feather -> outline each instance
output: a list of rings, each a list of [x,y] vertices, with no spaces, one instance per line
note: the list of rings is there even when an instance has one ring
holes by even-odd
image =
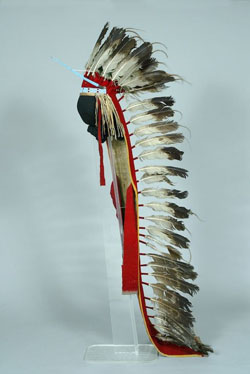
[[[86,64],[86,70],[90,70],[89,69],[92,64],[93,60],[95,57],[101,45],[101,43],[108,30],[109,26],[109,25],[108,21],[104,26],[98,38],[94,47],[87,63]]]
[[[165,246],[167,250],[168,248],[169,254],[167,254],[159,250],[156,246],[149,242],[148,242],[144,244],[148,245],[147,246],[154,250],[162,256],[170,256],[171,258],[180,260],[182,257],[180,252],[176,249],[170,246]]]
[[[146,112],[138,114],[130,118],[130,122],[134,124],[137,124],[145,121],[158,120],[160,121],[165,118],[174,116],[174,112],[172,108],[166,106],[160,109],[157,108],[157,109],[150,110]]]
[[[167,88],[165,84],[163,83],[152,83],[154,84],[150,84],[140,87],[134,87],[136,88],[127,87],[123,86],[123,89],[128,93],[133,94],[137,94],[143,92],[153,92],[151,93],[159,92]]]
[[[149,226],[145,228],[151,236],[157,236],[161,239],[171,243],[171,244],[180,248],[189,248],[189,243],[190,243],[189,239],[185,237],[182,235],[178,234],[166,229],[158,227],[153,226]]]
[[[145,238],[148,240],[158,244],[159,245],[164,248],[167,249],[171,257],[172,257],[175,259],[179,259],[179,261],[182,257],[182,256],[181,252],[178,249],[171,246],[167,244],[162,242],[157,238],[150,235],[145,235]],[[156,251],[161,253],[161,255],[168,255],[163,252],[159,250],[154,246],[151,243],[147,242],[146,245],[153,249],[157,250]]]
[[[141,71],[141,66],[145,60],[147,60],[151,58],[152,50],[153,49],[152,44],[147,42],[143,42],[136,50],[132,51],[131,56],[133,59],[136,55],[136,62],[135,62],[131,64],[127,64],[127,66],[125,66],[125,70],[122,76],[121,75],[120,85],[122,86],[126,86],[125,82],[126,82],[136,75]]]
[[[158,253],[163,256],[166,255],[166,256],[169,254],[166,254],[158,249],[155,245],[149,242],[145,242],[145,245],[156,251]]]
[[[142,69],[137,69],[141,67],[137,65],[134,70],[130,72],[130,76],[128,75],[126,79],[123,79],[121,83],[122,85],[131,88],[129,89],[137,88],[144,89],[148,86],[153,85],[157,85],[162,86],[164,85],[175,80],[174,76],[169,74],[162,70],[157,70],[146,72],[140,70]]]
[[[208,355],[208,352],[213,352],[213,349],[208,345],[203,344],[198,336],[195,336],[192,328],[188,328],[184,326],[179,322],[174,319],[176,318],[165,315],[164,317],[160,316],[154,318],[157,325],[161,327],[159,329],[162,333],[157,334],[157,338],[163,341],[172,341],[176,343],[174,344],[179,344],[180,340],[182,343],[182,345],[187,346],[194,350],[203,354],[204,355]],[[169,335],[171,339],[168,339]]]
[[[128,111],[150,110],[153,109],[157,108],[161,109],[166,106],[172,106],[174,103],[174,101],[172,97],[170,96],[166,97],[154,97],[150,99],[146,99],[142,101],[137,101],[130,104],[129,105],[126,109]]]
[[[153,291],[155,295],[162,299],[166,299],[173,304],[178,305],[181,309],[185,310],[190,311],[192,306],[191,302],[185,297],[179,294],[178,292],[171,290],[161,283],[150,283],[149,286],[152,287]]]
[[[152,216],[145,216],[144,219],[152,222],[159,225],[160,226],[167,229],[174,230],[184,231],[185,230],[185,226],[182,221],[178,221],[178,220],[174,218],[169,216],[159,215],[154,215]]]
[[[185,169],[176,167],[166,166],[145,166],[138,169],[141,173],[142,172],[146,173],[150,175],[155,174],[159,174],[175,176],[179,176],[186,179],[188,171]]]
[[[177,122],[171,121],[164,121],[162,122],[157,122],[146,125],[145,125],[138,127],[135,129],[133,134],[138,137],[149,135],[157,133],[166,134],[170,132],[174,131],[178,129],[179,125]]]
[[[154,58],[150,57],[149,59],[143,60],[140,66],[140,71],[144,72],[145,73],[154,71],[158,66],[161,63]]]
[[[94,74],[100,68],[102,69],[103,64],[104,64],[109,57],[117,46],[121,43],[121,41],[125,35],[125,30],[120,28],[113,28],[108,38],[99,51],[99,52],[95,58],[92,65],[90,71],[91,69],[92,74]]]
[[[188,196],[188,192],[186,191],[182,191],[184,192],[174,189],[164,189],[150,188],[146,188],[141,191],[141,194],[146,197],[147,196],[153,196],[159,198],[176,198],[183,199],[187,197]]]
[[[120,63],[128,56],[132,49],[136,47],[136,42],[135,38],[131,38],[127,36],[122,40],[122,41],[120,45],[115,49],[110,57],[103,66],[103,75],[107,78],[113,77],[112,76],[112,74],[117,67],[119,63]]]
[[[140,179],[139,179],[140,181],[148,184],[152,183],[161,182],[166,182],[170,185],[173,186],[173,184],[171,180],[165,175],[161,174],[152,174],[144,173]]]
[[[113,27],[106,39],[100,47],[97,52],[93,58],[90,66],[89,67],[89,71],[92,72],[94,67],[94,66],[99,59],[102,55],[108,48],[110,44],[113,39],[113,37],[117,29],[116,27]]]
[[[168,203],[169,208],[171,209],[171,213],[169,213],[173,215],[177,218],[181,218],[182,219],[190,217],[188,216],[194,214],[190,209],[188,209],[184,208],[186,207],[181,207],[174,203]]]
[[[176,204],[172,203],[164,202],[163,203],[159,202],[150,202],[148,203],[144,203],[143,206],[146,207],[153,209],[155,211],[162,211],[171,215],[175,217],[176,218],[182,218],[180,219],[188,218],[190,214],[194,214],[193,213],[191,210],[184,208],[186,207],[181,207]]]
[[[164,312],[164,308],[159,308],[158,306],[157,312],[160,314],[154,318],[156,329],[160,333],[157,334],[157,338],[163,341],[169,341],[175,344],[182,346],[182,345],[187,346],[193,349],[197,350],[197,346],[192,328],[192,326],[187,326],[180,322],[182,321],[177,321],[173,315],[171,317],[168,313]]]
[[[159,269],[159,271],[166,272],[170,269],[175,271],[178,272],[180,277],[182,278],[195,280],[197,278],[197,274],[194,270],[193,266],[183,261],[174,260],[165,256],[162,256],[158,254],[148,254],[153,260],[154,261],[147,264],[147,265],[151,266],[154,270]]]
[[[187,270],[192,272],[194,269],[193,265],[190,264],[190,263],[183,261],[176,260],[171,258],[172,257],[167,254],[161,255],[160,254],[148,253],[147,256],[151,257],[151,258],[156,264],[164,266],[164,265],[173,266],[171,265],[172,263],[175,267],[184,269],[186,272]],[[196,275],[198,274],[196,273],[195,273]]]
[[[138,68],[139,61],[144,59],[149,55],[152,53],[152,44],[148,42],[144,42],[138,47],[132,51],[130,55],[126,58],[119,64],[114,72],[113,79],[114,80],[118,80],[120,85],[121,85],[121,79],[125,76],[130,75],[133,70],[137,65]]]
[[[168,264],[162,265],[156,264],[153,262],[146,264],[149,266],[156,272],[158,272],[164,274],[168,274],[179,279],[192,279],[192,280],[196,279],[197,275],[197,273],[188,271],[184,270],[186,269],[178,268],[174,262],[173,263],[172,267]]]
[[[184,138],[184,136],[180,133],[175,133],[173,134],[163,135],[151,138],[148,137],[141,140],[138,140],[135,144],[135,146],[147,147],[150,146],[156,146],[160,145],[169,144],[179,143],[183,142]]]
[[[178,161],[182,160],[182,156],[184,152],[183,152],[179,150],[174,147],[157,147],[157,148],[150,150],[146,150],[140,153],[138,157],[140,160],[155,159],[164,159],[166,158],[170,160],[178,160]]]
[[[180,346],[185,346],[185,344],[181,335],[180,337],[181,341],[177,338],[176,333],[174,336],[173,333],[172,329],[169,325],[169,331],[165,326],[163,327],[162,325],[154,324],[154,328],[160,332],[156,334],[155,337],[162,342],[169,344],[174,344]]]
[[[196,285],[192,283],[180,279],[176,279],[171,276],[164,274],[156,272],[153,272],[149,274],[153,276],[154,276],[156,280],[164,285],[172,288],[172,289],[180,291],[184,293],[190,294],[192,297],[194,293],[195,293],[199,291],[199,287]]]
[[[173,318],[180,323],[186,326],[187,327],[193,327],[194,318],[190,312],[180,309],[176,305],[172,304],[166,300],[164,300],[157,298],[151,298],[150,301],[156,306],[159,311],[160,309],[163,315],[167,315]]]

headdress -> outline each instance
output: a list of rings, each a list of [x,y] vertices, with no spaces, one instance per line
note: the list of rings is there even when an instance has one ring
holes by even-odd
[[[78,105],[78,109],[84,121],[90,125],[88,131],[98,138],[100,157],[100,182],[105,185],[103,162],[102,143],[106,141],[110,156],[114,161],[115,176],[111,188],[111,195],[122,222],[123,240],[122,289],[123,293],[137,293],[144,322],[149,338],[161,354],[183,356],[206,355],[213,350],[196,336],[193,329],[194,318],[191,311],[191,304],[186,295],[192,295],[198,291],[198,286],[191,282],[198,276],[192,265],[183,259],[182,251],[189,248],[190,240],[182,234],[186,229],[183,221],[194,213],[178,203],[187,196],[187,191],[176,190],[172,181],[176,177],[187,178],[188,170],[175,166],[182,158],[183,152],[174,146],[178,143],[182,143],[184,137],[180,131],[181,126],[173,118],[175,114],[173,107],[174,101],[171,96],[152,96],[164,89],[168,83],[181,78],[176,75],[170,74],[159,68],[160,63],[155,56],[152,43],[144,41],[134,30],[114,27],[107,36],[108,22],[104,27],[87,62]],[[125,97],[130,101],[125,110],[121,108],[121,101]],[[132,116],[127,122],[124,111],[132,112]],[[118,204],[115,195],[114,184],[119,189]],[[151,97],[141,98],[143,93],[151,93]]]

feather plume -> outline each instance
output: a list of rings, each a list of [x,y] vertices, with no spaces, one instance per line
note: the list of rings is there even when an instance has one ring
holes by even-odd
[[[130,122],[134,124],[143,123],[141,122],[148,121],[152,121],[156,120],[160,121],[165,118],[174,116],[174,112],[172,108],[168,107],[165,106],[160,109],[157,108],[157,109],[150,110],[146,112],[138,114],[130,118]]]
[[[152,249],[157,252],[157,254],[161,255],[163,257],[168,256],[174,260],[181,260],[182,257],[180,251],[177,251],[179,250],[170,246],[165,246],[169,253],[167,253],[163,252],[159,249],[153,244],[149,242],[146,242],[146,246]],[[148,256],[151,256],[151,254],[148,254]],[[164,246],[163,243],[162,245]]]
[[[166,85],[161,83],[154,83],[156,84],[152,84],[141,87],[130,88],[128,85],[128,87],[124,87],[124,90],[128,93],[133,94],[137,95],[136,94],[144,92],[149,92],[154,93],[159,92],[165,89],[166,87]]]
[[[128,106],[126,109],[126,110],[130,111],[149,110],[157,108],[161,109],[166,106],[172,106],[174,103],[174,101],[172,97],[170,96],[166,97],[154,97],[150,99],[146,99],[141,101],[137,101],[130,104]]]
[[[89,71],[92,72],[94,68],[95,65],[104,52],[108,52],[106,51],[108,50],[112,40],[113,40],[114,35],[116,32],[117,28],[115,27],[113,27],[106,39],[105,39],[103,43],[100,47],[95,55],[92,60],[91,65],[89,65]]]
[[[147,226],[146,229],[152,237],[153,236],[157,236],[161,239],[171,243],[173,245],[180,248],[189,248],[189,243],[190,243],[189,239],[179,234],[173,232],[169,230],[159,227],[151,226]]]
[[[104,63],[103,68],[103,74],[108,80],[108,78],[112,78],[112,75],[115,70],[120,63],[129,55],[132,49],[136,47],[136,42],[135,38],[131,38],[127,36],[122,40],[122,41],[120,45],[115,49],[107,61]]]
[[[179,308],[188,311],[190,311],[192,306],[191,302],[185,297],[179,294],[178,292],[171,290],[161,283],[152,283],[148,286],[152,287],[154,294],[160,298],[161,299],[166,299],[173,304],[179,306]]]
[[[148,254],[153,260],[154,261],[147,264],[147,265],[151,266],[154,270],[159,269],[159,271],[165,272],[169,269],[178,272],[178,273],[181,278],[194,280],[197,278],[197,274],[194,270],[193,266],[188,263],[181,261],[175,260],[171,258],[157,254]]]
[[[150,59],[152,52],[153,48],[152,44],[147,42],[143,42],[140,46],[131,53],[131,59],[137,58],[136,59],[132,64],[127,64],[127,66],[125,66],[125,69],[122,76],[121,75],[120,84],[122,86],[126,86],[127,84],[126,85],[127,80],[129,80],[136,75],[141,72],[141,66],[143,63],[143,61]]]
[[[146,72],[150,72],[153,71],[158,67],[159,63],[156,59],[157,58],[150,57],[147,59],[143,60],[140,67],[140,71]]]
[[[180,309],[176,305],[172,304],[166,300],[164,300],[157,298],[151,298],[151,302],[157,307],[157,309],[161,311],[164,316],[166,314],[172,316],[172,318],[175,318],[175,320],[184,325],[188,327],[193,327],[194,318],[190,312]]]
[[[176,264],[173,263],[172,267],[167,264],[163,265],[155,264],[154,262],[146,264],[149,266],[156,272],[162,273],[164,274],[168,274],[179,279],[192,279],[192,280],[196,279],[198,273],[186,271],[185,270],[181,268],[177,268]]]
[[[164,308],[158,305],[157,306],[156,311],[158,312],[158,316],[155,316],[154,320],[155,322],[155,329],[160,333],[156,335],[159,340],[170,342],[181,346],[184,345],[197,350],[197,346],[192,328],[192,326],[187,326],[182,323],[176,319],[173,315],[169,315],[168,311]]]
[[[179,176],[186,179],[188,171],[185,169],[176,167],[166,166],[145,166],[138,169],[140,170],[138,171],[146,173],[150,175],[155,174],[159,174],[175,176]]]
[[[146,239],[155,243],[159,245],[163,248],[168,250],[169,254],[172,258],[180,260],[182,257],[182,255],[180,251],[176,248],[172,247],[172,246],[162,242],[156,237],[154,237],[150,235],[145,235],[145,237]],[[157,249],[157,247],[156,247],[149,242],[147,242],[146,245],[160,253],[162,255],[166,255],[165,253]]]
[[[186,326],[184,326],[173,317],[166,314],[164,316],[158,315],[160,316],[154,318],[155,322],[155,327],[160,333],[156,335],[159,340],[170,342],[178,345],[182,345],[187,346],[196,351],[200,352],[204,355],[208,355],[209,352],[213,352],[212,348],[208,345],[202,343],[199,337],[195,336],[193,329]]]
[[[86,67],[85,65],[87,71],[88,71],[93,62],[93,60],[95,57],[101,45],[101,43],[108,30],[109,26],[109,25],[108,21],[104,26],[98,38],[90,56],[88,62],[87,60]]]
[[[161,272],[152,272],[150,275],[154,276],[156,280],[164,285],[172,288],[172,289],[180,291],[184,293],[190,294],[192,297],[194,293],[195,293],[199,291],[199,287],[196,285],[192,283],[185,281],[186,280],[177,279],[172,276],[160,273]]]
[[[159,198],[174,198],[183,199],[187,197],[188,196],[188,192],[186,191],[182,191],[184,192],[174,189],[164,189],[150,188],[146,188],[142,190],[141,193],[144,196],[153,196]]]
[[[90,69],[93,75],[100,67],[102,71],[102,65],[106,62],[109,57],[121,42],[125,35],[125,30],[121,28],[113,28],[109,36],[106,40],[94,59],[93,63]]]
[[[168,178],[167,177],[166,175],[162,174],[152,174],[144,173],[142,177],[139,180],[142,182],[149,184],[158,182],[165,182],[172,186],[174,186],[173,185],[172,181]]]
[[[133,50],[129,56],[128,56],[119,64],[114,72],[113,76],[113,80],[118,80],[120,85],[121,85],[121,79],[125,77],[130,76],[135,68],[135,67],[139,68],[138,67],[139,62],[146,58],[148,56],[152,53],[152,44],[148,42],[143,42],[140,46]]]
[[[138,157],[140,160],[153,159],[164,159],[166,158],[170,160],[182,160],[182,156],[184,152],[183,152],[179,150],[174,147],[158,147],[152,150],[146,150],[140,153]]]
[[[135,144],[135,146],[139,146],[143,147],[154,146],[162,145],[166,144],[166,145],[170,144],[179,143],[183,142],[184,138],[184,136],[180,133],[175,133],[173,134],[163,135],[151,138],[148,137],[141,140],[138,140]]]
[[[185,230],[185,226],[182,221],[178,221],[178,220],[174,218],[169,216],[159,215],[155,215],[151,216],[145,216],[144,219],[148,220],[164,228],[171,230],[176,230],[183,231]]]
[[[148,203],[144,203],[143,205],[144,207],[148,207],[154,210],[155,211],[162,211],[167,213],[175,217],[176,218],[184,219],[190,217],[188,216],[194,213],[190,210],[185,208],[186,207],[181,207],[174,203],[170,203],[166,202],[162,203],[158,202],[150,202]]]
[[[169,255],[167,254],[166,254],[160,250],[153,244],[149,242],[145,242],[145,245],[157,252],[159,254],[163,256],[165,255]]]
[[[165,86],[165,83],[168,83],[175,80],[174,76],[169,74],[162,70],[157,70],[145,72],[140,70],[137,66],[134,72],[130,72],[132,73],[126,77],[128,78],[122,80],[122,85],[126,87],[126,86],[133,90],[134,89],[138,89],[142,90],[151,85],[160,86]]]
[[[166,134],[170,132],[174,131],[178,129],[179,125],[177,122],[171,121],[163,121],[161,122],[157,122],[146,125],[141,126],[136,128],[134,131],[134,135],[138,137],[141,137],[147,135],[155,134],[157,133]]]

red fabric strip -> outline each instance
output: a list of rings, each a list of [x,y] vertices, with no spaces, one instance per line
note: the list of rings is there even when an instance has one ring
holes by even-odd
[[[101,108],[99,98],[98,101],[98,142],[100,161],[100,185],[103,186],[106,184],[105,179],[104,171],[103,154],[102,142],[101,133]]]
[[[134,191],[131,183],[127,190],[126,201],[125,215],[124,226],[124,244],[123,246],[124,250],[123,254],[122,277],[122,292],[138,292],[138,264],[139,260],[138,253],[137,225],[137,220],[134,199]]]

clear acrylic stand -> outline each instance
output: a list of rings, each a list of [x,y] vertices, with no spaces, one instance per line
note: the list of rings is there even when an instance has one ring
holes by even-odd
[[[117,245],[110,244],[109,250],[106,250],[106,265],[108,277],[111,320],[113,344],[97,344],[89,346],[85,351],[84,360],[88,362],[119,362],[123,363],[128,362],[145,362],[154,360],[159,356],[155,348],[152,344],[139,344],[137,330],[133,298],[137,296],[134,294],[122,295],[122,303],[120,302],[121,290],[121,286],[114,274],[114,269],[120,269],[120,259],[117,255]],[[116,177],[111,139],[108,138],[109,155],[114,186],[116,204],[117,208],[117,215],[119,222],[120,234],[122,247],[123,249],[123,226],[118,188]],[[122,331],[132,330],[132,344],[121,344],[121,340],[122,328],[126,330]],[[122,321],[128,320],[128,313],[130,316],[130,326],[126,326],[124,327]]]

